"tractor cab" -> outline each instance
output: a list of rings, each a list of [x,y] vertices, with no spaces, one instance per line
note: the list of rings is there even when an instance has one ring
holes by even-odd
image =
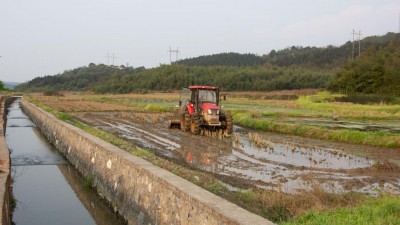
[[[190,101],[193,105],[194,112],[189,114],[197,113],[195,114],[201,114],[204,112],[211,114],[214,110],[219,110],[219,89],[218,87],[206,86],[189,86],[190,94],[191,92]]]

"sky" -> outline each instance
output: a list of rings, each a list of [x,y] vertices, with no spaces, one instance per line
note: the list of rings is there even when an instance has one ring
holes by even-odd
[[[91,63],[100,64],[128,65],[135,67],[144,66],[148,68],[170,63],[169,47],[174,50],[179,49],[179,59],[226,52],[249,53],[260,55],[267,54],[273,49],[277,50],[292,46],[311,46],[324,47],[330,45],[339,46],[352,39],[352,30],[361,31],[363,37],[375,35],[383,35],[389,32],[400,32],[400,0],[227,0],[10,0],[0,0],[0,80],[4,81],[25,82],[39,76],[52,75]],[[107,54],[115,58],[106,58]]]

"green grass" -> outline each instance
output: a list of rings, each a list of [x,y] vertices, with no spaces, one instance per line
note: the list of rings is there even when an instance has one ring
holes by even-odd
[[[206,189],[211,192],[217,195],[219,195],[223,194],[221,193],[226,191],[226,187],[220,182],[216,180],[215,180],[207,184],[206,185]]]
[[[133,146],[130,142],[124,140],[110,133],[100,130],[89,125],[87,125],[75,120],[69,121],[71,124],[95,136],[120,148],[132,153],[133,154],[139,157],[144,158],[150,157],[154,156],[154,153],[149,150],[148,150]]]
[[[312,95],[310,96],[300,96],[296,102],[300,108],[314,111],[327,112],[331,112],[333,113],[343,111],[348,111],[359,112],[359,116],[368,116],[367,113],[376,113],[370,117],[383,116],[378,113],[395,114],[400,112],[400,105],[381,105],[377,104],[373,105],[351,104],[334,104],[329,101],[337,95],[331,95],[329,98],[325,95],[321,95],[325,97],[318,96]],[[389,117],[393,117],[398,118],[398,116],[390,115],[386,115]]]
[[[237,197],[243,201],[247,203],[251,203],[255,201],[257,198],[257,193],[255,193],[252,189],[248,189],[250,190],[240,191],[236,192]]]
[[[57,118],[63,121],[72,121],[73,119],[74,118],[70,115],[66,113],[59,113],[57,116]]]
[[[11,196],[11,211],[14,211],[17,207],[18,200],[13,196]]]
[[[300,96],[296,101],[283,101],[254,100],[247,98],[230,99],[225,105],[234,110],[239,109],[245,109],[254,112],[260,112],[267,116],[276,118],[285,117],[297,117],[332,118],[333,116],[351,120],[400,120],[400,105],[376,104],[360,104],[342,103],[334,102],[336,98],[345,96],[338,94],[333,94],[323,91],[315,95]]]
[[[331,130],[322,127],[302,125],[290,125],[277,123],[270,119],[261,118],[259,113],[250,112],[242,110],[233,110],[232,113],[235,123],[241,126],[263,131],[277,132],[278,133],[295,135],[320,139],[348,143],[368,145],[382,147],[395,148],[400,147],[400,135],[390,133],[381,131],[369,131],[367,132],[347,129]]]
[[[88,176],[84,178],[82,182],[84,187],[89,189],[93,189],[94,187],[94,181],[93,177],[89,176]]]
[[[391,225],[400,224],[400,196],[386,196],[378,199],[371,200],[365,204],[352,208],[342,208],[329,212],[309,212],[292,221],[282,223],[282,225],[320,225],[324,224],[337,225]]]

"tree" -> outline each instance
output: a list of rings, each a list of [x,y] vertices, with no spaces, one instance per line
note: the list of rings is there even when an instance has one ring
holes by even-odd
[[[0,91],[4,89],[4,84],[1,80],[0,83]]]

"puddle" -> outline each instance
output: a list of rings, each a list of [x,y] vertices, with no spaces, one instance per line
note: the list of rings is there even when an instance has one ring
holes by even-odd
[[[11,153],[11,174],[13,181],[13,195],[16,200],[16,207],[13,213],[13,224],[20,225],[42,225],[65,224],[83,224],[88,225],[92,224],[103,225],[113,224],[120,225],[127,223],[111,209],[106,202],[102,199],[92,190],[84,186],[84,180],[79,174],[56,150],[46,139],[22,111],[19,107],[20,100],[16,100],[9,109],[6,134],[6,141]]]
[[[142,129],[136,127],[131,124],[127,124],[117,123],[113,124],[102,120],[96,120],[100,123],[109,127],[113,129],[113,131],[119,133],[119,135],[126,139],[136,142],[139,146],[144,148],[155,149],[161,154],[167,157],[171,158],[175,158],[176,155],[173,151],[182,147],[178,143],[156,135],[150,133]]]
[[[247,137],[241,136],[239,143],[233,142],[234,146],[239,148],[252,157],[260,160],[264,160],[278,164],[284,164],[293,166],[310,168],[331,169],[337,170],[342,169],[348,169],[367,168],[372,166],[374,162],[373,160],[369,160],[365,158],[347,154],[340,150],[303,146],[292,143],[276,143],[269,141],[270,146],[261,148],[251,143]]]

